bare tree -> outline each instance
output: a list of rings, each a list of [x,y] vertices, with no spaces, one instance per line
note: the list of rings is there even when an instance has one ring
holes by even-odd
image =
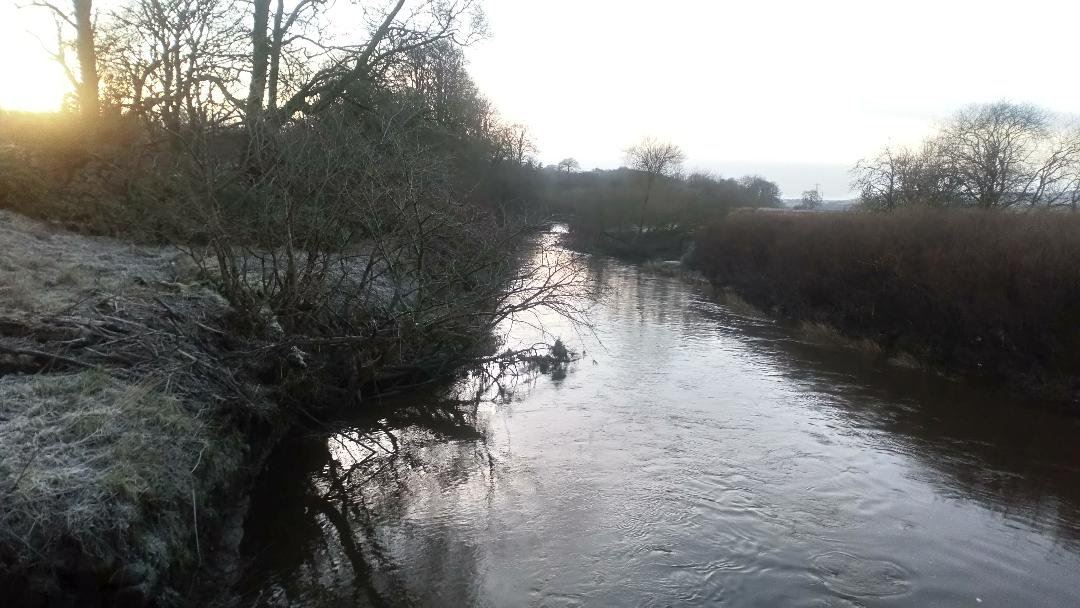
[[[822,196],[819,190],[816,187],[815,189],[803,191],[800,203],[797,207],[798,209],[807,210],[815,210],[821,207],[823,200]]]
[[[530,155],[535,154],[537,150],[536,146],[529,134],[527,127],[521,124],[516,124],[501,125],[497,130],[497,138],[498,148],[507,160],[519,166],[529,162]]]
[[[852,171],[854,178],[851,186],[859,191],[862,204],[868,208],[885,211],[889,211],[904,207],[917,206],[941,207],[956,204],[962,200],[963,196],[960,190],[960,180],[952,170],[947,160],[942,154],[937,140],[929,140],[917,149],[887,147],[875,157],[861,160]]]
[[[644,226],[645,214],[655,181],[658,177],[677,175],[685,159],[683,151],[677,146],[669,142],[662,142],[651,137],[647,137],[626,151],[627,160],[630,167],[646,174],[646,191],[640,210],[638,226],[638,235],[642,234]]]
[[[887,148],[875,157],[860,161],[853,170],[853,186],[860,191],[863,204],[870,208],[889,210],[913,205],[926,206],[968,205],[986,209],[1017,206],[1072,206],[1080,186],[1080,130],[1064,127],[1061,119],[1033,106],[1000,102],[995,104],[970,106],[956,114],[940,131],[916,149]]]
[[[1043,165],[1047,160],[1044,155],[1046,141],[1051,135],[1051,117],[1044,111],[1032,105],[999,102],[993,104],[972,106],[961,111],[946,125],[939,137],[938,144],[949,168],[958,179],[961,192],[979,208],[1007,207],[1020,202],[1027,202],[1038,187],[1039,175],[1055,171]]]
[[[369,23],[366,40],[345,39],[335,40],[325,33],[332,3],[322,0],[296,0],[289,6],[282,0],[277,0],[272,29],[269,33],[270,0],[254,0],[252,15],[253,25],[250,67],[251,75],[245,114],[261,113],[268,108],[275,110],[267,119],[280,125],[298,113],[314,114],[347,98],[351,89],[369,81],[382,79],[412,51],[446,41],[458,45],[467,44],[486,32],[477,0],[446,2],[439,0],[422,0],[409,7],[406,0],[397,0],[382,14]],[[290,61],[303,67],[290,73],[280,68]],[[318,36],[307,35],[310,31],[318,32]],[[318,63],[322,67],[310,69]]]
[[[580,163],[575,158],[569,157],[561,160],[557,165],[557,171],[564,171],[568,174],[579,171],[580,169]]]
[[[440,55],[448,62],[458,61],[463,74],[465,64],[458,48],[486,32],[477,1],[396,0],[384,11],[365,12],[370,21],[347,29],[331,27],[336,16],[331,0],[252,0],[244,4],[229,0],[129,0],[115,4],[104,26],[108,92],[123,107],[152,118],[172,130],[191,121],[262,123],[272,132],[292,119],[313,115],[342,103],[355,103],[358,92],[390,85],[415,53],[441,45]],[[75,19],[42,0],[36,2],[49,7],[74,27]],[[462,97],[451,90],[446,99]],[[91,0],[72,0],[88,5]]]
[[[1070,207],[1073,211],[1077,211],[1077,202],[1080,198],[1080,129],[1072,127],[1054,134],[1042,143],[1040,161],[1024,187],[1024,198],[1029,205],[1062,206]]]
[[[885,211],[892,211],[900,206],[905,168],[909,166],[910,152],[904,149],[896,150],[886,145],[883,151],[873,158],[861,159],[851,171],[853,177],[852,186],[859,191],[862,204]]]
[[[249,128],[253,128],[261,119],[269,67],[271,50],[268,33],[271,0],[253,0],[252,7],[252,14],[253,20],[251,32],[251,75],[245,115]]]
[[[95,40],[93,0],[71,0],[71,10],[66,10],[48,0],[36,0],[27,6],[47,9],[52,13],[56,27],[57,37],[57,49],[53,56],[62,66],[68,78],[75,89],[80,112],[88,122],[95,120],[99,115],[99,81]],[[73,45],[79,69],[77,75],[68,62],[67,49]],[[67,31],[73,31],[73,41]]]
[[[738,180],[738,184],[744,188],[751,199],[753,207],[776,207],[781,205],[779,187],[774,183],[758,175],[749,175],[743,177]]]
[[[80,110],[84,117],[89,120],[95,119],[99,113],[99,83],[92,17],[92,0],[73,0],[76,35],[76,50],[80,71],[80,79],[78,85],[78,94]]]
[[[103,54],[108,93],[116,104],[152,121],[175,133],[185,124],[222,124],[238,116],[237,108],[241,102],[228,84],[236,81],[240,73],[236,58],[241,52],[244,35],[240,22],[241,14],[224,0],[176,0],[168,3],[157,0],[133,0],[120,6],[109,14],[109,25],[104,29]]]
[[[942,148],[953,169],[961,179],[961,188],[979,207],[986,208],[1007,206],[1013,202],[1007,199],[1021,189],[1028,178],[1024,170],[1036,153],[1038,141],[1048,133],[1048,121],[1045,113],[1031,106],[1016,105],[1003,102],[984,106],[973,106],[959,112],[941,134]]]
[[[471,134],[480,135],[495,129],[494,109],[482,95],[467,71],[467,62],[461,47],[444,39],[421,47],[410,49],[402,54],[384,74],[383,79],[394,90],[405,92],[412,101],[416,110],[435,123],[451,130],[460,128]],[[510,140],[518,136],[508,128],[501,135],[508,147],[512,147]]]

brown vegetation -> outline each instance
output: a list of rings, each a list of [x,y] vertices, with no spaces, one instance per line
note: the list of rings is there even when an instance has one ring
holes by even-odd
[[[691,263],[717,285],[734,289],[753,304],[790,319],[832,325],[851,338],[871,338],[890,352],[914,353],[942,366],[991,377],[1064,401],[1076,402],[1080,388],[1080,325],[1075,317],[1080,304],[1080,217],[1069,214],[922,210],[891,213],[799,214],[737,213],[700,231]]]

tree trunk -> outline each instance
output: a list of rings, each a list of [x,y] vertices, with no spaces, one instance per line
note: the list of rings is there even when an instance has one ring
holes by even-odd
[[[302,109],[307,112],[317,112],[333,104],[347,91],[349,87],[363,78],[370,67],[370,62],[380,42],[386,38],[390,31],[395,19],[405,5],[406,0],[398,0],[386,15],[382,23],[374,32],[362,51],[355,58],[355,64],[352,69],[342,75],[332,79],[329,83],[313,86],[315,81],[310,81],[291,97],[277,113],[279,121],[285,120],[294,113]],[[307,99],[318,95],[318,102],[309,106]],[[269,0],[254,0],[258,2],[266,2]]]
[[[99,80],[92,19],[92,0],[72,0],[75,14],[76,35],[76,50],[80,71],[80,80],[77,93],[80,111],[84,119],[88,122],[96,121],[99,116],[99,99],[98,94]]]
[[[278,0],[274,20],[271,45],[269,55],[269,74],[267,106],[271,114],[276,113],[278,104],[278,83],[280,71],[280,65],[284,36],[283,20],[284,8],[284,0]]]
[[[266,90],[267,74],[269,56],[268,31],[270,0],[253,0],[253,23],[251,35],[252,71],[246,107],[245,119],[249,128],[253,128],[260,121],[263,108],[263,102]]]
[[[643,233],[643,229],[644,225],[646,208],[650,197],[654,179],[654,175],[650,173],[647,180],[647,185],[645,197],[641,206],[639,218],[638,233],[639,239]]]

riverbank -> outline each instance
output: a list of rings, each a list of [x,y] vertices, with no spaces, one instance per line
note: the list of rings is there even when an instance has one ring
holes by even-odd
[[[222,279],[175,249],[72,233],[7,211],[0,211],[0,246],[13,253],[0,262],[0,490],[0,589],[18,605],[197,605],[233,582],[250,487],[275,443],[299,420],[317,421],[341,411],[363,412],[389,393],[405,393],[432,381],[453,376],[463,365],[486,362],[500,366],[553,364],[570,357],[559,340],[549,347],[533,344],[495,354],[500,343],[492,330],[503,318],[543,305],[557,307],[574,292],[580,282],[565,270],[571,261],[547,256],[548,239],[530,236],[494,269],[478,268],[452,308],[428,295],[425,308],[418,303],[420,286],[409,288],[373,272],[344,265],[326,279],[332,304],[351,305],[343,289],[367,306],[345,311],[374,318],[365,333],[319,334],[327,328],[291,325],[264,305],[255,318],[220,295]],[[363,285],[347,283],[363,271]]]
[[[208,285],[198,281],[180,254],[163,248],[137,247],[115,240],[68,233],[5,211],[0,211],[0,243],[6,254],[0,265],[0,454],[0,584],[12,605],[168,605],[191,593],[185,586],[214,568],[226,544],[225,522],[243,515],[236,512],[260,460],[283,424],[276,405],[224,358],[237,344],[226,330],[230,305]]]
[[[695,231],[692,238],[676,239],[646,232],[641,240],[612,238],[572,229],[565,240],[566,246],[640,263],[655,272],[711,283],[722,301],[734,301],[737,308],[784,320],[809,339],[852,348],[897,365],[923,369],[937,375],[980,377],[1019,393],[1075,410],[1080,400],[1080,326],[1074,322],[1074,312],[1080,303],[1080,236],[1080,217],[1059,213],[1018,213],[930,210],[887,214],[853,213],[793,213],[737,212]]]
[[[804,326],[833,328],[844,340],[873,345],[887,355],[964,375],[982,377],[1012,389],[1075,409],[1080,399],[1080,326],[1074,320],[1080,297],[1080,218],[1067,214],[1018,214],[951,210],[876,214],[734,214],[699,231],[687,263],[719,288],[732,290],[755,307]]]

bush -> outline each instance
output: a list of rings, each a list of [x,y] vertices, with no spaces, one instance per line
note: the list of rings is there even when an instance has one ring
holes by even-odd
[[[988,375],[1075,402],[1080,384],[1080,325],[1076,319],[1080,298],[1080,216],[1060,214],[922,210],[890,214],[737,213],[700,231],[690,263],[716,284],[735,289],[753,304],[792,319],[832,324],[850,337],[874,339],[890,350],[926,355],[931,362]]]
[[[25,213],[42,204],[46,197],[46,184],[39,172],[34,170],[25,155],[13,146],[5,146],[0,149],[0,209],[9,209]]]
[[[157,129],[140,124],[130,116],[106,116],[90,131],[73,115],[0,112],[0,209],[6,209],[85,233],[121,236],[132,240],[161,242],[176,234],[175,210],[176,184],[177,168],[183,159]]]

